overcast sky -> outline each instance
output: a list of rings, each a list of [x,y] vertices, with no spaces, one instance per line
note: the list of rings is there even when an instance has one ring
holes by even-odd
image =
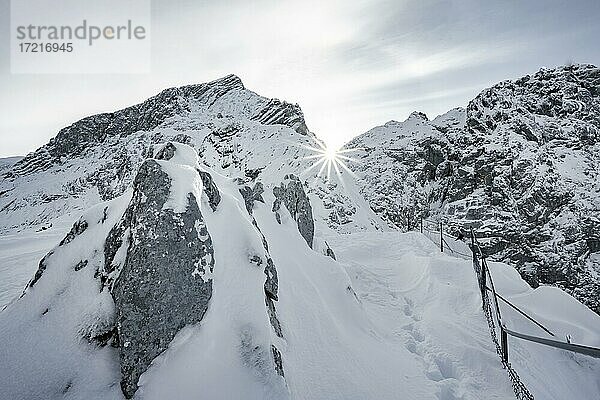
[[[44,144],[63,127],[87,115],[115,110],[140,102],[167,87],[210,81],[230,73],[240,76],[246,87],[262,95],[300,103],[309,128],[332,145],[338,145],[363,132],[390,119],[403,120],[414,110],[423,111],[431,118],[452,108],[466,105],[480,90],[502,80],[571,62],[600,64],[600,0],[506,0],[502,1],[460,0],[291,1],[251,0],[227,1],[152,1],[152,73],[128,75],[11,75],[9,55],[9,0],[0,0],[0,156],[23,155]]]

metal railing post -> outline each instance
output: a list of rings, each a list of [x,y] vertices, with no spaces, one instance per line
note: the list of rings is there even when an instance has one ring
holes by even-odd
[[[487,263],[482,259],[480,262],[481,266],[480,287],[483,302],[484,306],[485,308],[485,306],[487,295],[486,289],[487,281],[486,277],[487,273]]]
[[[502,356],[503,360],[507,365],[508,363],[509,356],[508,353],[508,346],[507,333],[503,325],[500,326],[501,332],[501,340]]]
[[[441,221],[440,222],[439,226],[440,232],[440,249],[442,253],[444,251],[444,247],[443,242],[444,244],[443,237],[443,225]]]

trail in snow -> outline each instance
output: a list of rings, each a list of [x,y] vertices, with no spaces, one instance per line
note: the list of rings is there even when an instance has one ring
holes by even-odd
[[[371,320],[377,325],[378,334],[390,341],[389,345],[402,346],[416,357],[414,368],[426,377],[434,388],[433,395],[439,400],[464,399],[514,399],[508,377],[498,361],[479,302],[477,285],[472,275],[472,269],[465,268],[462,261],[442,254],[429,240],[419,234],[379,233],[368,232],[329,239],[339,261],[345,265],[352,279],[354,288]]]
[[[394,342],[401,342],[410,351],[419,357],[426,376],[438,386],[437,398],[441,399],[498,398],[514,398],[506,372],[502,370],[481,309],[481,299],[471,260],[458,258],[440,252],[439,248],[424,235],[415,232],[406,234],[392,233],[359,233],[348,236],[328,239],[338,258],[347,268],[359,297],[381,334]],[[600,398],[600,360],[509,337],[510,361],[536,399],[555,400],[570,398]],[[552,329],[561,341],[568,333],[574,342],[595,346],[600,343],[600,318],[572,297],[557,288],[550,287],[530,288],[510,265],[499,263],[490,263],[497,290],[514,303]],[[519,331],[539,335],[543,332],[507,306],[500,304],[506,323]],[[457,251],[470,251],[465,243],[453,240],[448,243]]]

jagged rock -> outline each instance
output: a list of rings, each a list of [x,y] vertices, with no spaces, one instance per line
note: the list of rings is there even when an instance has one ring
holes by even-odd
[[[192,137],[186,134],[177,134],[170,140],[177,143],[179,143],[189,145],[191,145],[192,141]]]
[[[81,270],[82,269],[87,266],[88,262],[88,260],[81,260],[81,261],[77,263],[74,267],[74,270],[77,271]]]
[[[264,107],[251,118],[265,124],[279,124],[288,126],[295,130],[298,134],[307,135],[309,132],[305,122],[303,114],[300,108],[297,104],[292,104],[275,99],[271,99]]]
[[[314,233],[314,223],[311,205],[300,180],[297,176],[291,174],[285,176],[281,186],[273,188],[273,193],[276,199],[273,205],[273,210],[276,214],[276,218],[280,223],[280,216],[278,212],[282,203],[284,204],[297,224],[300,233],[310,247],[312,248]]]
[[[123,392],[128,399],[136,392],[138,379],[146,370],[154,358],[164,351],[179,330],[185,326],[199,322],[206,311],[212,294],[212,273],[214,262],[212,243],[194,194],[188,194],[186,211],[179,213],[163,208],[168,199],[171,185],[170,178],[155,160],[147,160],[142,165],[135,179],[133,197],[122,221],[114,230],[117,234],[128,230],[131,234],[125,260],[111,290],[116,307],[116,319]],[[108,244],[108,262],[114,255],[112,250],[120,244]],[[115,266],[107,265],[108,271]]]
[[[252,189],[248,186],[244,186],[238,190],[244,199],[246,208],[249,214],[252,214],[252,211],[255,201],[260,201],[258,202],[264,203],[264,199],[262,197],[262,193],[264,193],[264,188],[261,182],[257,182]]]
[[[330,257],[334,260],[336,260],[336,257],[334,252],[331,248],[327,242],[325,242],[326,247],[325,255]]]
[[[42,276],[47,267],[47,259],[54,253],[51,250],[48,254],[41,259],[38,265],[38,268],[34,276],[30,281],[27,286],[28,287],[33,287],[35,284]],[[24,290],[21,296],[25,294],[26,289]]]
[[[262,238],[262,242],[266,256],[266,262],[264,270],[266,277],[264,285],[265,301],[269,318],[271,325],[277,336],[283,337],[283,335],[280,322],[277,316],[275,302],[278,301],[278,279],[277,270],[272,259],[269,254],[269,249],[267,241],[253,216],[252,218],[252,223]],[[262,260],[259,256],[255,255],[251,258],[251,261],[259,266],[263,264]]]
[[[209,203],[213,211],[216,211],[217,207],[221,200],[221,196],[218,189],[213,180],[211,175],[205,171],[197,170],[197,171],[201,178],[203,184],[204,192],[207,196],[209,200]]]
[[[76,237],[84,232],[88,227],[88,222],[84,219],[80,219],[74,224],[68,234],[63,238],[59,244],[59,246],[63,246],[69,243]]]
[[[348,144],[347,148],[359,148],[360,163],[350,163],[350,168],[364,177],[360,182],[361,190],[373,209],[392,225],[404,230],[412,229],[420,217],[434,216],[448,219],[448,226],[467,231],[472,226],[487,238],[485,251],[493,258],[514,265],[531,285],[555,284],[573,295],[600,314],[600,268],[593,233],[600,231],[600,223],[588,218],[597,214],[600,123],[600,69],[590,65],[574,65],[553,69],[545,69],[517,80],[502,82],[481,92],[464,110],[456,109],[431,121],[414,113],[403,123],[391,122],[361,135]]]
[[[156,153],[153,158],[160,160],[169,160],[173,158],[176,152],[176,148],[174,144],[170,142],[168,142],[159,148],[156,152]]]
[[[279,375],[283,377],[284,373],[282,359],[281,353],[279,351],[274,345],[271,345],[272,353],[275,364],[276,367],[275,367],[278,374]]]
[[[257,178],[264,168],[265,167],[261,168],[247,169],[244,171],[244,174],[247,178],[251,180],[255,180]]]

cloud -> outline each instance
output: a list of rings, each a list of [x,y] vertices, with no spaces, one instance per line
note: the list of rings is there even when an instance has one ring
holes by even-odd
[[[600,61],[600,49],[596,41],[600,34],[600,2],[593,0],[566,2],[555,0],[484,2],[473,0],[433,0],[281,1],[277,0],[183,1],[154,0],[152,4],[152,73],[145,75],[48,75],[15,76],[8,73],[8,59],[0,61],[0,106],[7,117],[0,119],[1,155],[25,153],[41,145],[62,127],[85,115],[114,110],[141,101],[167,87],[208,81],[230,73],[238,74],[248,88],[262,95],[299,103],[304,111],[309,128],[335,146],[389,119],[403,119],[416,108],[431,116],[457,106],[464,106],[481,89],[500,81],[570,61],[596,63]],[[0,38],[5,46],[8,41],[7,0],[0,1]],[[7,140],[15,131],[29,133],[17,141]]]

